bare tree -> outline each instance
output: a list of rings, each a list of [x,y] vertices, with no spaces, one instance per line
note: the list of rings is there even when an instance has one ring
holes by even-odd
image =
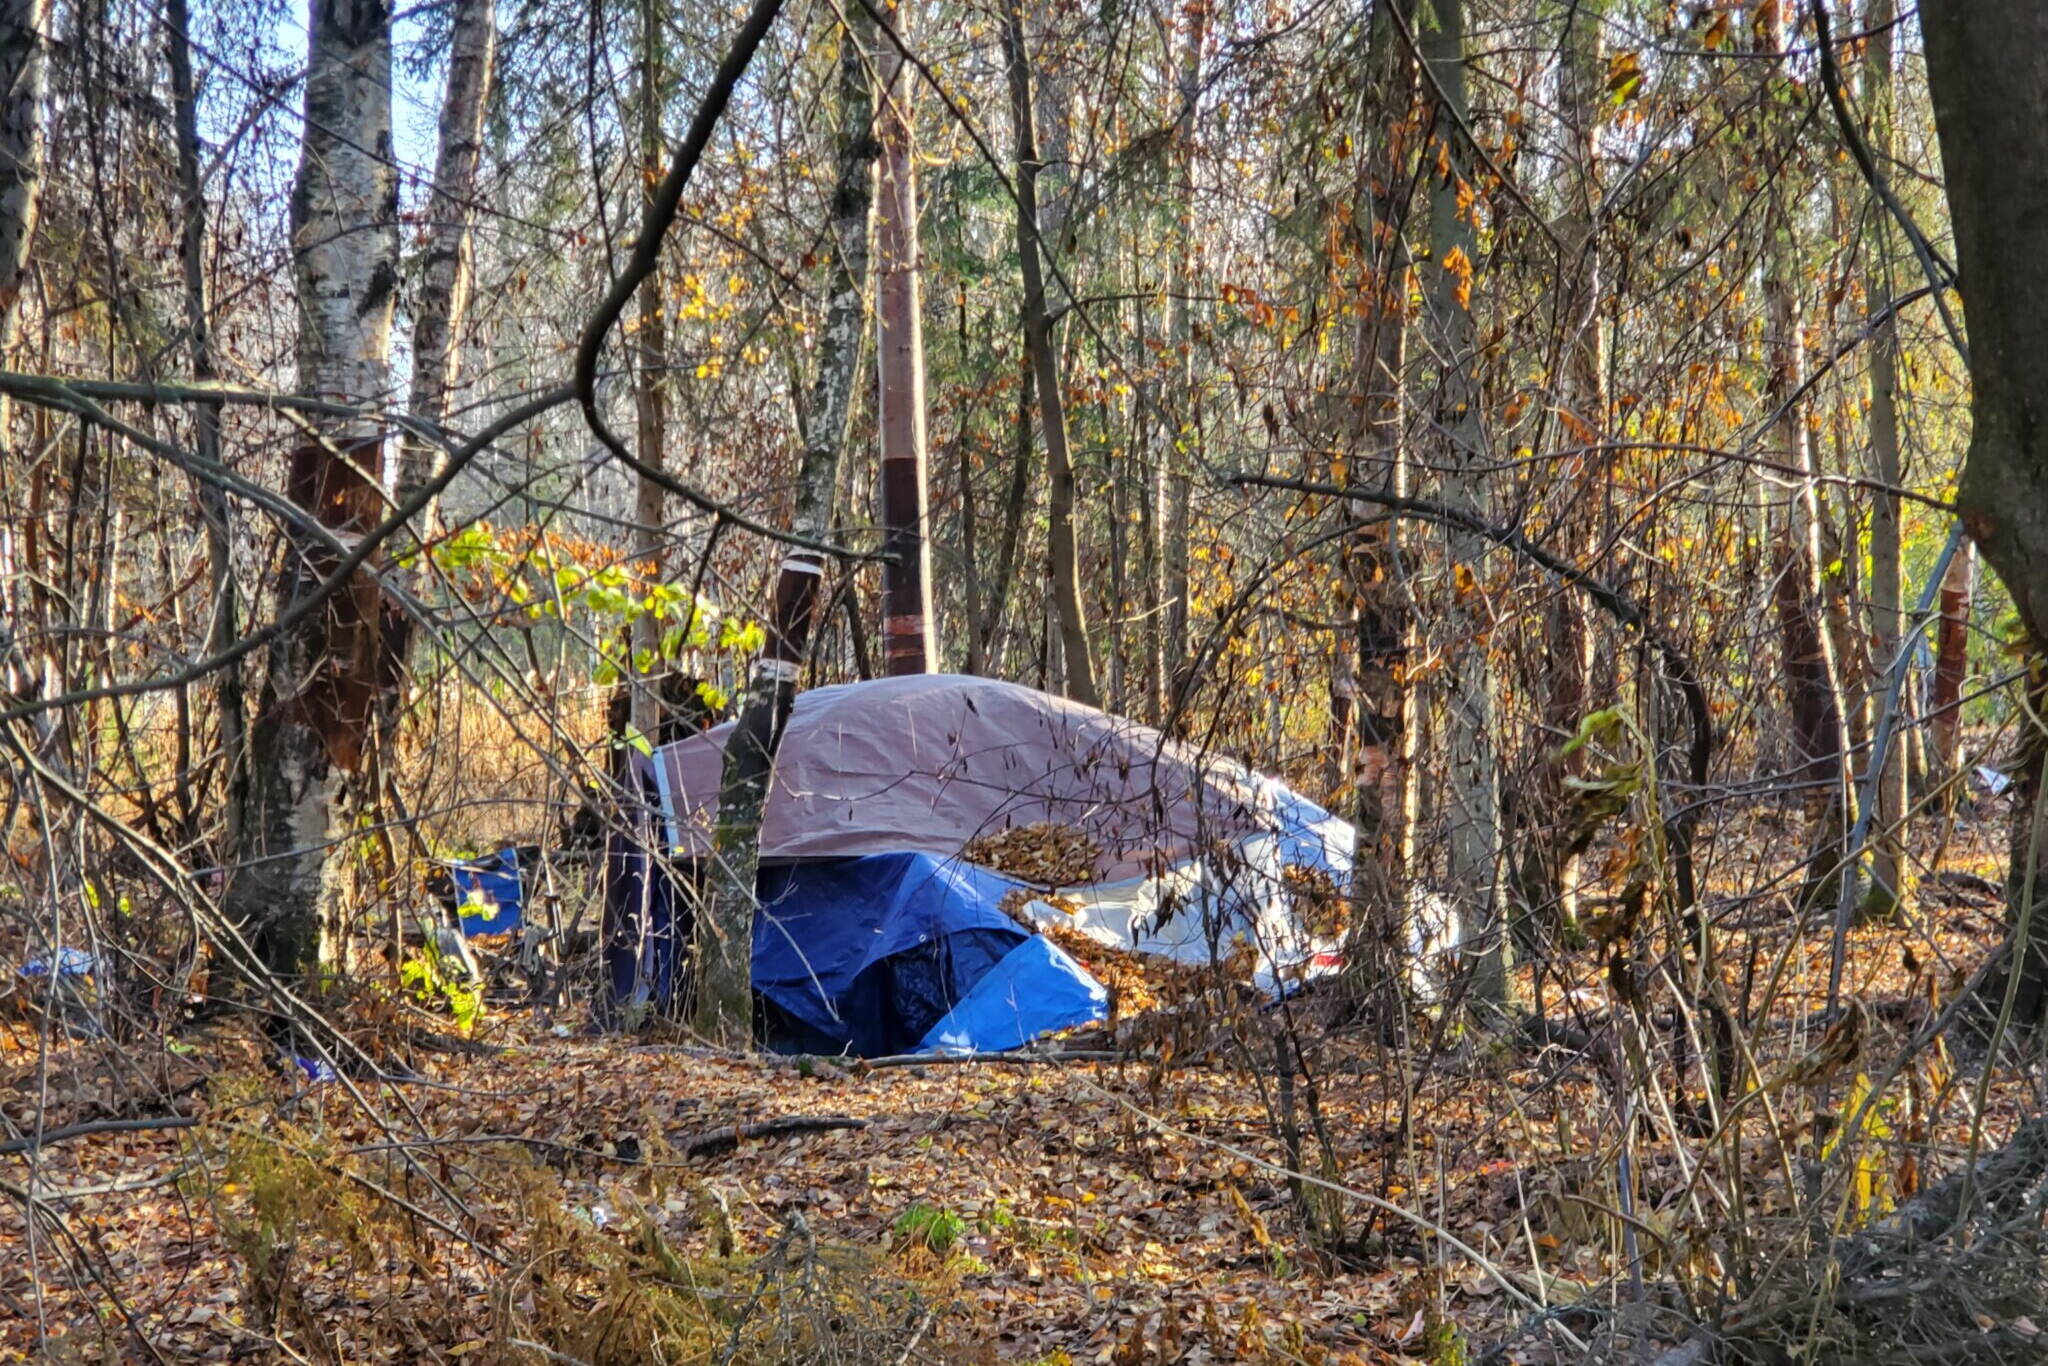
[[[1483,468],[1489,459],[1479,376],[1479,337],[1472,309],[1479,251],[1475,226],[1463,0],[1440,0],[1424,19],[1418,46],[1438,97],[1429,194],[1430,267],[1425,276],[1425,318],[1436,374],[1433,408],[1436,450],[1448,502],[1478,517],[1489,514],[1490,496]],[[1501,1007],[1513,997],[1512,952],[1502,902],[1496,679],[1486,639],[1484,565],[1490,545],[1487,539],[1453,527],[1446,535],[1448,577],[1444,623],[1450,659],[1442,683],[1448,755],[1444,781],[1448,884],[1463,909],[1474,966],[1472,998],[1476,1004]]]
[[[937,627],[931,589],[924,350],[921,319],[922,295],[913,117],[914,75],[898,44],[907,40],[907,8],[893,3],[885,9],[895,28],[895,41],[884,43],[880,63],[882,91],[877,117],[880,163],[877,191],[876,228],[881,521],[884,541],[883,638],[884,672],[890,675],[926,673],[938,666]]]
[[[494,76],[496,49],[496,0],[458,0],[454,7],[447,84],[439,122],[436,169],[428,206],[427,243],[414,313],[410,415],[426,425],[444,422],[451,396],[460,379],[461,333],[469,305],[473,278],[472,244],[485,113]],[[410,430],[401,444],[394,497],[400,504],[409,500],[437,472],[439,445]],[[431,508],[422,515],[422,534],[431,535],[435,516]]]
[[[1048,469],[1048,545],[1054,607],[1060,631],[1067,695],[1090,706],[1098,702],[1092,647],[1088,636],[1074,526],[1074,479],[1059,358],[1047,309],[1037,188],[1039,170],[1033,106],[1021,0],[1007,0],[1003,30],[1016,149],[1017,239],[1024,294],[1023,317],[1026,346],[1036,381]]]
[[[768,639],[726,748],[706,914],[708,922],[698,936],[697,1029],[707,1038],[738,1049],[750,1045],[752,1022],[752,942],[760,832],[775,761],[819,610],[824,556],[798,548],[785,557],[776,576]],[[822,541],[832,529],[834,500],[854,390],[864,349],[870,219],[876,149],[868,69],[874,26],[865,8],[849,7],[841,40],[837,180],[831,203],[833,267],[790,529],[799,536]]]

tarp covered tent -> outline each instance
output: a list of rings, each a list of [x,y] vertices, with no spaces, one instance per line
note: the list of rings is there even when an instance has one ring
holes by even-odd
[[[763,864],[906,851],[957,860],[973,839],[1014,826],[1051,822],[1085,831],[1101,850],[1091,882],[1059,889],[1064,906],[1033,899],[1020,909],[1040,923],[1068,923],[1104,943],[1192,962],[1248,961],[1251,976],[1268,991],[1338,964],[1338,944],[1319,938],[1297,913],[1285,876],[1290,867],[1314,870],[1341,892],[1350,883],[1353,829],[1298,794],[1228,758],[1169,738],[1157,729],[1023,686],[973,676],[914,675],[816,689],[798,696],[780,750],[762,827]],[[684,858],[709,852],[729,725],[660,749],[655,766],[671,842]]]
[[[1041,936],[1029,934],[999,908],[1003,897],[1022,885],[984,869],[926,854],[894,853],[766,867],[759,878],[761,905],[754,932],[754,986],[768,1016],[769,1038],[787,1051],[872,1056],[921,1051],[994,1051],[1018,1047],[1043,1033],[1099,1020],[1106,1013],[1106,992],[1071,958]]]

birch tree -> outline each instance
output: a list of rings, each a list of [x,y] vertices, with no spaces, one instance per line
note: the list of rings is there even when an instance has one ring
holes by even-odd
[[[380,587],[366,569],[316,603],[313,596],[341,563],[332,542],[367,533],[382,513],[383,432],[373,409],[390,398],[389,343],[398,273],[397,180],[391,153],[391,12],[385,0],[312,0],[302,150],[291,197],[293,277],[298,303],[298,390],[305,396],[354,407],[355,416],[318,418],[317,431],[291,455],[291,500],[331,533],[324,537],[293,524],[276,595],[289,624],[272,646],[261,707],[251,733],[252,805],[226,901],[247,928],[269,969],[301,976],[332,957],[331,926],[325,924],[351,828],[343,803],[344,780],[365,759],[375,701],[392,681],[383,641],[387,608]]]

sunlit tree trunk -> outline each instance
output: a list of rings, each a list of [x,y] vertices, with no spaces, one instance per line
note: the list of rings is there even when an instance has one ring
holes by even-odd
[[[1825,515],[1818,488],[1816,459],[1799,394],[1805,373],[1799,296],[1797,205],[1775,197],[1766,215],[1765,295],[1768,375],[1764,397],[1777,418],[1772,437],[1772,455],[1791,469],[1797,481],[1794,505],[1775,511],[1770,564],[1794,759],[1793,773],[1808,826],[1807,869],[1800,904],[1831,904],[1838,888],[1847,815],[1847,759],[1839,666],[1825,621]],[[1784,6],[1770,8],[1761,38],[1767,52],[1782,53],[1785,48]],[[1781,184],[1772,190],[1780,196],[1793,190]]]
[[[1487,635],[1484,575],[1489,542],[1461,529],[1444,534],[1449,559],[1442,627],[1448,659],[1440,681],[1448,753],[1442,788],[1445,807],[1448,891],[1461,907],[1474,974],[1470,999],[1476,1006],[1501,1008],[1513,1001],[1512,952],[1502,912],[1500,816],[1495,682]],[[1478,251],[1473,215],[1476,192],[1471,178],[1463,0],[1436,0],[1433,15],[1419,12],[1421,53],[1441,97],[1434,131],[1441,148],[1424,150],[1425,165],[1435,162],[1429,178],[1431,260],[1424,274],[1425,307],[1436,379],[1433,407],[1436,451],[1446,502],[1485,516],[1491,497],[1483,468],[1489,456],[1478,373],[1478,333],[1472,310]]]
[[[439,122],[437,162],[428,208],[427,243],[414,310],[410,415],[432,425],[445,421],[451,396],[460,379],[461,333],[472,291],[472,237],[485,112],[494,75],[496,26],[494,0],[455,0],[447,84]],[[413,432],[402,438],[394,499],[405,503],[439,471],[441,447]],[[422,513],[417,527],[422,538],[432,534],[434,517],[431,507]]]
[[[248,929],[270,970],[295,977],[333,958],[327,917],[352,826],[342,804],[343,780],[364,758],[376,700],[392,683],[382,642],[386,608],[378,585],[366,571],[279,637],[271,647],[263,701],[251,733],[252,800],[226,905]],[[302,151],[291,199],[294,280],[299,304],[298,389],[307,396],[354,405],[379,405],[391,399],[389,343],[398,270],[397,181],[391,154],[391,13],[384,0],[312,0]],[[343,537],[364,534],[381,518],[383,434],[377,417],[318,418],[318,436],[293,452],[289,482],[292,500]],[[289,534],[277,599],[280,611],[290,610],[338,566],[337,554],[296,528]]]
[[[1901,575],[1901,500],[1894,491],[1902,481],[1898,418],[1898,331],[1892,316],[1893,227],[1879,208],[1874,238],[1876,250],[1867,294],[1870,311],[1883,314],[1871,339],[1869,434],[1873,474],[1879,485],[1872,494],[1870,598],[1871,667],[1870,690],[1880,706],[1903,639],[1904,609]],[[1888,917],[1903,908],[1909,895],[1906,858],[1907,762],[1895,745],[1877,782],[1869,885],[1864,910],[1875,917]],[[1864,104],[1871,121],[1870,138],[1880,157],[1890,155],[1893,124],[1893,0],[1869,0],[1864,25],[1871,36],[1864,64]]]
[[[1935,661],[1929,696],[1930,777],[1933,782],[1947,784],[1950,802],[1958,790],[1962,765],[1961,728],[1963,691],[1969,668],[1970,626],[1975,604],[1977,568],[1977,547],[1966,539],[1951,559],[1939,590],[1939,617],[1936,633]]]
[[[761,824],[777,755],[819,609],[825,558],[801,548],[787,555],[777,575],[767,642],[726,748],[705,925],[699,935],[696,1027],[706,1038],[724,1046],[743,1049],[751,1044],[751,955]],[[873,22],[857,4],[845,10],[847,30],[842,37],[837,182],[832,201],[833,262],[825,322],[818,344],[806,444],[800,461],[791,531],[819,540],[829,535],[848,418],[864,344],[869,222],[875,153],[868,71]]]
[[[925,363],[921,324],[921,270],[912,108],[916,74],[893,42],[882,42],[879,65],[883,87],[876,118],[880,162],[876,193],[876,240],[880,462],[879,496],[885,563],[883,570],[883,670],[888,675],[928,673],[939,665],[931,583],[927,462]],[[901,40],[908,44],[908,8],[892,3],[885,11]]]
[[[1017,237],[1024,292],[1023,313],[1026,345],[1037,382],[1041,430],[1048,462],[1048,542],[1053,602],[1061,639],[1066,695],[1091,706],[1098,701],[1091,642],[1088,637],[1074,526],[1074,483],[1058,354],[1046,305],[1036,185],[1039,171],[1021,0],[1007,0],[1004,30],[1017,158]]]

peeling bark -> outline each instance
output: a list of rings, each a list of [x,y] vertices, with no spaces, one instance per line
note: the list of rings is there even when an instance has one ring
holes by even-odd
[[[387,605],[368,568],[272,646],[262,705],[251,735],[252,803],[227,901],[229,911],[248,926],[267,966],[279,975],[306,975],[332,958],[331,914],[335,882],[351,830],[343,804],[343,781],[365,758],[374,702],[394,681],[382,642]],[[397,182],[391,158],[391,15],[385,0],[312,0],[303,146],[290,204],[295,281],[299,303],[298,388],[309,397],[372,407],[390,398],[389,343],[398,265]],[[383,435],[374,415],[319,419],[318,437],[293,452],[289,492],[294,501],[344,538],[369,531],[380,517]],[[276,600],[282,611],[334,571],[339,561],[333,552],[297,533],[290,535]]]

